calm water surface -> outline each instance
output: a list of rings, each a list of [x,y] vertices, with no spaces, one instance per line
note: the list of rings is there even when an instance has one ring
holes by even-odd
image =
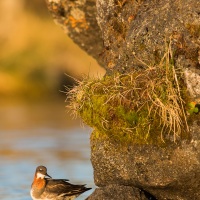
[[[5,200],[9,200],[13,199],[18,200],[31,200],[29,192],[36,166],[41,165],[45,165],[48,169],[48,174],[55,178],[66,178],[75,184],[87,184],[88,187],[94,188],[93,177],[93,170],[90,161],[90,157],[89,136],[92,130],[88,127],[82,128],[79,122],[71,119],[72,117],[66,112],[63,101],[58,103],[40,104],[21,104],[1,103],[0,110],[0,163],[0,199]],[[85,193],[76,199],[82,200],[86,198],[93,190],[92,190]]]

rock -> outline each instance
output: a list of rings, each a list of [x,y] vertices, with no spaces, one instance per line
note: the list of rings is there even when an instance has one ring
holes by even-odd
[[[142,191],[136,188],[128,186],[122,185],[110,185],[104,188],[97,188],[93,194],[89,197],[88,196],[87,200],[148,200],[147,196],[148,196],[147,192],[146,194]]]
[[[182,0],[165,0],[161,1],[157,0],[143,0],[139,1],[137,0],[129,1],[125,0],[121,1],[109,0],[97,0],[97,20],[103,35],[104,44],[106,47],[105,57],[108,68],[113,71],[127,72],[133,69],[144,68],[159,62],[165,51],[166,45],[171,39],[172,49],[178,58],[180,56],[184,57],[184,60],[190,60],[190,65],[195,66],[196,68],[200,66],[199,61],[200,35],[200,1],[196,0],[190,0],[186,1]]]
[[[112,184],[132,186],[146,191],[159,200],[177,200],[200,199],[200,133],[198,121],[196,121],[191,129],[193,139],[190,141],[182,141],[181,144],[176,144],[164,147],[160,147],[155,145],[139,145],[129,144],[127,147],[119,144],[120,143],[109,138],[105,138],[91,137],[91,144],[92,154],[91,159],[94,170],[94,179],[97,186],[104,188]],[[133,194],[132,196],[133,200],[135,198]]]
[[[107,70],[107,74],[114,76],[117,74],[123,75],[135,70],[140,71],[150,68],[159,64],[168,50],[169,61],[173,63],[176,69],[181,69],[185,76],[185,82],[189,92],[188,99],[192,99],[199,104],[200,94],[199,84],[200,80],[200,0],[140,0],[69,0],[47,0],[48,6],[57,23],[61,25],[71,38],[82,48],[91,55]],[[146,144],[122,143],[115,138],[110,137],[105,134],[95,134],[102,131],[93,124],[89,124],[96,129],[91,136],[91,159],[94,170],[94,176],[95,184],[100,187],[88,198],[89,200],[136,199],[179,200],[200,200],[200,114],[193,114],[189,121],[190,135],[190,139],[184,139],[176,143],[165,144],[162,146],[155,144]],[[102,115],[102,121],[98,121],[104,127],[107,122]]]
[[[100,30],[96,20],[96,0],[75,0],[77,1],[71,0],[46,0],[49,9],[52,14],[56,24],[59,24],[69,36],[76,44],[90,55],[94,57],[100,65],[104,66],[103,60],[100,55],[103,50],[103,42]]]
[[[189,90],[192,96],[199,99],[200,97],[195,95],[196,89],[191,89],[190,85],[194,85],[192,77],[196,76],[199,77],[199,71],[197,74],[195,70],[200,68],[200,8],[200,0],[190,0],[186,1],[182,0],[166,0],[162,1],[156,0],[131,0],[133,1],[121,0],[117,1],[113,0],[46,0],[48,7],[54,18],[57,24],[59,24],[72,39],[76,43],[89,54],[95,58],[100,65],[107,69],[107,73],[112,73],[116,71],[123,73],[135,69],[142,69],[159,62],[165,51],[167,43],[171,42],[171,47],[176,57],[177,67],[182,67],[185,72]]]

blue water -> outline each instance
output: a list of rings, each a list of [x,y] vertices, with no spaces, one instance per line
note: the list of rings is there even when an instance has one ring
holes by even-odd
[[[32,200],[29,193],[35,169],[38,165],[42,165],[46,166],[48,170],[48,174],[55,178],[64,178],[69,179],[71,183],[78,184],[87,184],[88,187],[94,188],[93,177],[93,171],[90,160],[90,155],[89,136],[91,132],[91,128],[82,128],[78,125],[70,128],[54,128],[45,126],[21,130],[0,130],[0,197],[1,200]],[[91,194],[93,190],[90,190],[76,199],[82,200]]]

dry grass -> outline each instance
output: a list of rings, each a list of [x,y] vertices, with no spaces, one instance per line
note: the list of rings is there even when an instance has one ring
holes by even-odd
[[[160,139],[164,142],[166,138],[173,136],[173,141],[180,139],[183,131],[188,130],[185,108],[185,104],[182,93],[183,81],[181,87],[179,83],[181,80],[182,74],[180,69],[176,69],[173,62],[173,57],[171,49],[171,43],[166,47],[166,52],[159,64],[155,66],[147,66],[147,69],[141,72],[135,71],[127,74],[108,76],[101,80],[92,80],[87,78],[82,81],[68,93],[68,99],[70,103],[68,107],[72,110],[75,115],[80,114],[86,123],[98,129],[108,132],[120,132],[131,134],[136,136],[140,135],[142,131],[146,132],[143,136],[144,141],[148,138],[152,132],[156,132],[157,126],[159,127]],[[120,112],[121,119],[119,119],[120,117],[116,117],[120,106]],[[92,110],[92,115],[88,115],[84,113]],[[101,121],[94,123],[94,119]],[[116,123],[120,126],[116,130]],[[101,105],[100,107],[98,101],[100,101]],[[121,123],[121,120],[126,122]],[[127,126],[127,121],[130,122]]]

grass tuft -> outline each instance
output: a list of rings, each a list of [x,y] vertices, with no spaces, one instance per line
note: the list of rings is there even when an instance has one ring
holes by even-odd
[[[112,138],[125,142],[133,142],[143,144],[161,144],[168,141],[175,142],[183,138],[188,138],[188,128],[185,109],[186,105],[184,101],[185,89],[183,78],[183,75],[180,69],[176,69],[174,63],[171,49],[169,44],[166,50],[166,52],[158,65],[154,66],[147,66],[146,70],[142,71],[132,71],[131,73],[121,74],[115,74],[111,76],[106,76],[101,79],[92,79],[86,78],[82,81],[78,82],[78,86],[74,87],[68,94],[69,105],[68,106],[73,112],[75,116],[79,114],[87,124],[93,127],[98,131],[106,134]]]

